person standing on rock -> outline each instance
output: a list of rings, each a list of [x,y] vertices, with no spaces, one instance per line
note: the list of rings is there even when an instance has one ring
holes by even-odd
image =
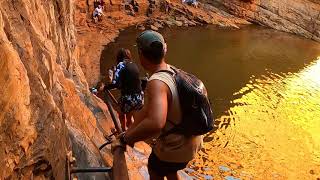
[[[144,101],[144,94],[142,89],[138,66],[131,60],[131,52],[127,49],[122,48],[118,51],[116,59],[117,66],[115,67],[111,84],[105,86],[105,90],[115,88],[119,89],[121,92],[121,96],[118,103],[119,107],[118,111],[119,113],[119,117],[122,129],[124,130],[128,127],[130,127],[133,122],[133,111],[139,110],[143,107]]]
[[[132,146],[135,142],[148,140],[158,136],[156,143],[152,148],[152,152],[148,160],[148,169],[151,180],[162,179],[165,177],[170,180],[180,179],[177,172],[186,167],[189,161],[193,159],[200,148],[202,144],[202,136],[187,136],[175,133],[169,134],[166,133],[177,124],[181,122],[182,116],[177,87],[174,78],[168,73],[161,71],[172,71],[169,64],[167,64],[164,58],[167,50],[167,47],[163,37],[160,33],[149,30],[141,33],[137,40],[137,45],[141,64],[146,71],[151,74],[145,91],[146,99],[144,107],[134,115],[135,121],[131,127],[124,133],[119,136],[113,147],[120,144],[127,144]]]

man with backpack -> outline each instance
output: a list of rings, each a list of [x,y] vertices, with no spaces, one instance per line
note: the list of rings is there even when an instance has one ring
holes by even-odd
[[[137,40],[140,62],[143,67],[151,76],[147,84],[145,102],[144,108],[134,116],[135,121],[129,129],[119,137],[118,143],[113,144],[114,149],[116,145],[120,146],[126,144],[133,146],[135,142],[147,140],[153,138],[157,138],[148,161],[148,168],[151,180],[158,179],[179,179],[177,171],[185,168],[189,161],[193,159],[200,148],[202,144],[202,135],[212,130],[213,124],[212,113],[205,89],[201,81],[194,76],[172,66],[166,63],[164,58],[167,50],[166,44],[162,35],[157,32],[148,30],[141,33]]]

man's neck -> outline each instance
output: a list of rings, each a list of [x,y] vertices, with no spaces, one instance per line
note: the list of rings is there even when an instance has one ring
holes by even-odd
[[[150,69],[150,73],[153,74],[156,72],[160,71],[161,70],[167,70],[168,69],[168,65],[164,60],[162,63],[154,66]]]

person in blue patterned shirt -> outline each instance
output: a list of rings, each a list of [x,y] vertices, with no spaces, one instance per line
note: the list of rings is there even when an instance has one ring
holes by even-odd
[[[140,75],[138,66],[133,62],[131,60],[131,52],[127,49],[121,48],[118,53],[116,58],[117,64],[114,70],[113,77],[110,85],[104,87],[108,89],[116,88],[121,91],[121,96],[118,102],[120,111],[119,112],[119,117],[123,131],[133,123],[132,115],[134,111],[139,110],[143,107],[144,101],[144,94],[141,85]]]

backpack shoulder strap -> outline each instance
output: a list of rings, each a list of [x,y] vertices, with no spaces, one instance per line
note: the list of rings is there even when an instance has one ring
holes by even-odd
[[[167,70],[160,70],[155,73],[164,72],[170,74],[172,76],[176,75],[175,74],[173,71]]]
[[[162,138],[168,136],[169,134],[176,133],[180,132],[181,130],[180,124],[177,124],[172,121],[169,119],[167,119],[167,122],[171,124],[173,127],[170,129],[164,132],[163,131],[159,137],[160,138]],[[173,67],[175,66],[170,66],[170,70],[160,70],[154,73],[162,72],[166,73],[172,76],[175,81],[174,75],[175,76],[177,73],[177,68]]]
[[[170,66],[170,70],[160,70],[154,73],[163,72],[167,73],[173,76],[177,73],[177,68],[173,67],[175,66]]]

